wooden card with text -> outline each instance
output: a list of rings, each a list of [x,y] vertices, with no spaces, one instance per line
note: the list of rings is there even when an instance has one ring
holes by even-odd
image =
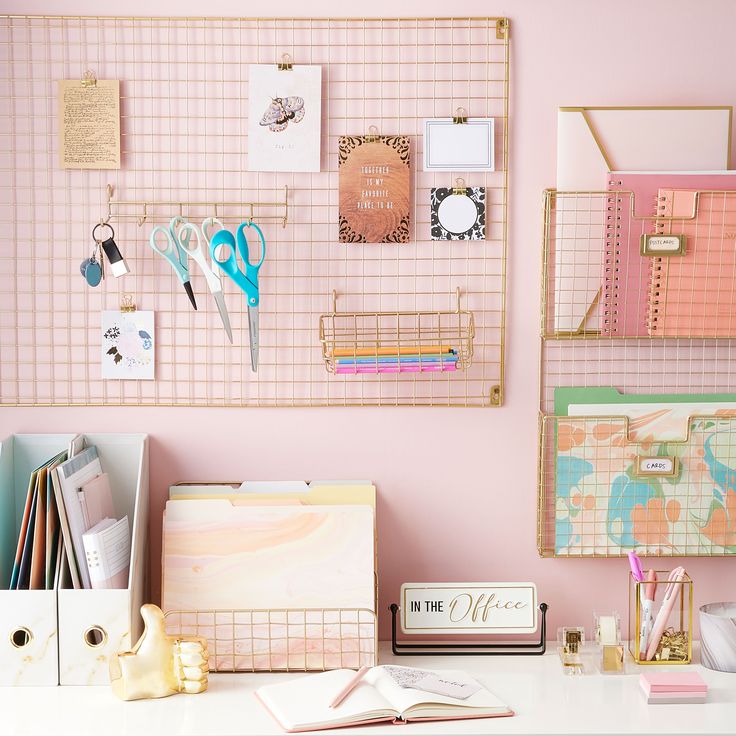
[[[354,243],[404,243],[410,240],[410,139],[406,136],[341,136],[339,140],[339,242]]]

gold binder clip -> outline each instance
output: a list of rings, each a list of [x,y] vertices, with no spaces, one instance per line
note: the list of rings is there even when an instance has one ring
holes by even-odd
[[[293,68],[292,57],[287,53],[283,53],[280,61],[277,66],[279,71],[291,71]]]
[[[377,142],[380,138],[379,131],[376,125],[371,125],[368,130],[368,134],[365,135],[365,142]]]
[[[465,185],[465,182],[463,178],[457,178],[455,181],[455,185],[453,188],[453,195],[467,195],[467,189]]]
[[[455,112],[455,114],[453,117],[453,124],[463,124],[467,123],[468,118],[467,117],[467,111],[462,107],[458,107]]]
[[[81,80],[81,85],[84,87],[89,87],[96,86],[97,80],[94,72],[90,69],[86,70],[82,79]]]
[[[131,313],[136,311],[136,306],[133,300],[133,295],[128,293],[121,295],[120,312],[123,313]]]

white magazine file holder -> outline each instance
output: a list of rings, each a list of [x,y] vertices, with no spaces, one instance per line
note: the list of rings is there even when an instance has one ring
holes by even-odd
[[[103,470],[109,474],[116,516],[128,515],[131,526],[131,558],[128,588],[118,590],[77,590],[63,587],[56,591],[0,591],[0,661],[11,663],[12,674],[0,669],[0,684],[55,685],[109,685],[109,658],[116,652],[130,648],[143,631],[139,611],[145,595],[148,522],[148,439],[146,434],[83,434],[86,446],[93,445],[97,447]],[[35,467],[67,447],[74,435],[17,435],[0,443],[0,503],[6,502],[9,495],[7,480],[12,478],[14,499],[24,501],[29,475]],[[26,646],[18,647],[11,640],[13,632],[27,628],[32,634]],[[3,583],[5,563],[3,551],[2,565]]]

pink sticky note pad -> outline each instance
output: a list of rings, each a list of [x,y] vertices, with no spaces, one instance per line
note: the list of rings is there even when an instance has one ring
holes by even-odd
[[[686,671],[684,672],[678,672],[644,673],[640,675],[640,681],[643,688],[648,692],[656,693],[667,692],[703,692],[708,690],[707,684],[696,671]]]

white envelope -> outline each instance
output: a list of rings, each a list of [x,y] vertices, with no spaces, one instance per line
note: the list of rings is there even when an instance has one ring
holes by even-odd
[[[556,202],[554,265],[554,331],[562,334],[600,331],[600,301],[606,228],[606,198],[597,192],[606,192],[608,171],[679,171],[720,170],[729,168],[732,106],[714,107],[565,107],[558,110],[557,153],[557,192],[593,192],[589,195],[557,195]]]
[[[672,108],[640,107],[562,107],[558,112],[557,157],[557,191],[593,191],[606,189],[606,176],[609,171],[669,171],[720,170],[729,168],[732,106],[701,108],[690,107]]]

